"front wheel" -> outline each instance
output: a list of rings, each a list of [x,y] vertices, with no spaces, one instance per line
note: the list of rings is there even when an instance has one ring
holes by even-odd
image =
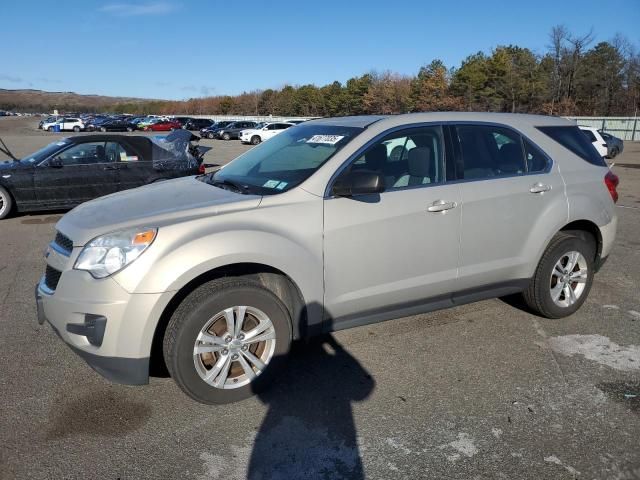
[[[271,292],[258,284],[241,278],[222,278],[207,283],[199,287],[186,297],[171,318],[165,334],[163,348],[165,361],[171,376],[186,394],[197,401],[208,404],[219,404],[237,401],[250,397],[268,385],[285,362],[290,347],[292,334],[290,316],[282,301]]]
[[[53,127],[48,127],[47,130],[49,132],[53,132]]]
[[[132,127],[128,127],[126,128],[127,132],[133,132],[133,128]]]
[[[231,138],[230,134],[226,133],[224,133],[222,137],[225,141],[229,141]]]
[[[0,220],[4,219],[4,218],[8,217],[11,212],[13,205],[13,200],[11,196],[5,188],[0,187]]]
[[[108,130],[104,127],[101,127],[100,130],[101,132],[105,132]]]
[[[74,132],[80,132],[80,127],[76,126],[74,126],[73,129]]]
[[[256,135],[251,138],[251,144],[254,145],[259,145],[257,144],[261,143],[261,138],[258,136]]]
[[[587,298],[593,282],[596,247],[594,239],[590,235],[579,232],[560,232],[552,240],[543,255],[528,288],[523,294],[525,301],[530,308],[541,315],[548,318],[562,318],[572,314],[577,311]]]

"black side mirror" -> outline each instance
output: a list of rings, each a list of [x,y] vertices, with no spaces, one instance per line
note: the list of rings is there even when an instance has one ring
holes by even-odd
[[[385,189],[384,180],[380,174],[375,172],[362,170],[360,171],[354,171],[341,175],[336,181],[333,186],[332,193],[336,196],[350,197],[355,195],[376,194],[382,193]]]
[[[53,158],[48,161],[48,166],[52,168],[62,168],[63,166],[63,161],[58,158]]]

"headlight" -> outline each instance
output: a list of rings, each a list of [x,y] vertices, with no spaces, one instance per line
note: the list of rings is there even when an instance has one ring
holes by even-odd
[[[94,278],[104,278],[118,272],[138,258],[153,242],[157,233],[157,228],[138,228],[111,233],[95,238],[84,247],[74,265],[74,269],[89,271]]]

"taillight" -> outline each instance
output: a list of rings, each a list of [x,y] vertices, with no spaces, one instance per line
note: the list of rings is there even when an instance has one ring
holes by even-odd
[[[619,184],[619,177],[610,171],[605,175],[604,180],[605,184],[611,196],[614,203],[617,203],[618,197],[617,187]]]
[[[198,173],[201,174],[206,174],[205,167],[204,163],[201,163],[198,168]]]

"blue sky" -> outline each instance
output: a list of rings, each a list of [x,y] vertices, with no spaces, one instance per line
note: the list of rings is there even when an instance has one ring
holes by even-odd
[[[155,98],[180,99],[205,95],[237,94],[244,91],[310,83],[322,85],[335,80],[343,81],[372,70],[390,70],[405,74],[415,74],[421,65],[439,57],[449,66],[456,66],[469,54],[482,50],[487,52],[497,45],[512,43],[543,53],[548,43],[548,32],[553,25],[564,24],[574,33],[584,33],[593,27],[597,41],[609,39],[618,31],[640,48],[640,0],[578,1],[446,1],[396,0],[342,1],[324,0],[309,2],[302,0],[225,1],[151,0],[139,2],[109,1],[37,1],[3,2],[0,14],[0,88],[34,88],[46,90]]]

